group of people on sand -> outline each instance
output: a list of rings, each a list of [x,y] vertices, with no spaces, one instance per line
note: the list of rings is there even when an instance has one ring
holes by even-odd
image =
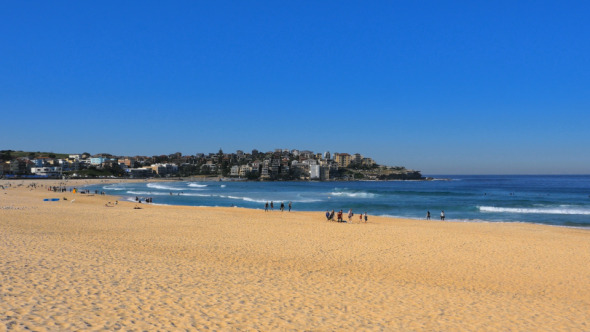
[[[325,216],[326,214],[327,221],[334,221],[334,217],[336,216],[337,220],[335,221],[340,222],[345,222],[343,218],[343,210],[341,209],[340,211],[336,213],[333,209],[331,212],[327,209]],[[368,221],[368,215],[366,211],[363,216],[362,212],[359,216],[359,222],[363,222],[363,218],[365,223]],[[348,216],[348,223],[353,223],[354,214],[352,210],[353,209],[349,209]]]
[[[273,211],[274,211],[274,202],[272,201],[269,202],[271,203],[267,202],[265,204],[265,212],[268,212],[270,206],[270,210]],[[282,213],[285,209],[285,205],[284,202],[281,202],[280,205],[280,210]],[[288,205],[288,211],[291,212],[292,206],[292,202],[289,202]]]
[[[146,198],[141,198],[137,196],[136,195],[135,201],[139,203],[142,203],[142,200],[146,201],[144,202],[147,203],[153,203],[153,198],[150,197]]]

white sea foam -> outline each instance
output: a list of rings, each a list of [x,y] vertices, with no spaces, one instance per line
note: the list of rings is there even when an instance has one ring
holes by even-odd
[[[148,183],[147,186],[149,188],[164,190],[173,190],[178,191],[183,190],[182,188],[178,188],[166,185],[159,183]]]
[[[340,196],[354,198],[374,198],[378,195],[372,193],[362,192],[332,192],[331,195],[334,196]]]
[[[160,196],[169,195],[169,193],[159,192],[138,191],[128,191],[125,193],[135,195],[143,195]]]
[[[125,193],[135,195],[152,196],[175,196],[173,197],[180,196],[203,197],[209,197],[214,196],[209,194],[188,193],[177,193],[172,195],[168,192],[160,192],[154,191],[156,192],[140,191],[128,191]]]
[[[198,197],[210,197],[215,196],[210,194],[205,194],[189,193],[184,193],[182,194],[181,195],[181,196],[185,196]]]
[[[288,204],[289,201],[295,203],[306,203],[321,202],[322,200],[309,199],[289,200],[288,199],[284,200],[273,200],[257,198],[254,198],[242,196],[237,196],[227,195],[229,196],[221,195],[217,195],[217,197],[237,200],[241,200],[249,202],[260,203],[264,203],[272,201],[276,204],[280,205],[281,202]]]
[[[532,214],[553,214],[576,215],[590,215],[590,209],[586,208],[582,208],[569,206],[552,207],[540,208],[510,208],[504,207],[482,206],[478,206],[478,209],[482,212],[509,213]]]
[[[208,185],[201,184],[197,183],[189,183],[188,186],[190,187],[194,187],[201,188],[208,187]]]
[[[224,188],[226,187],[226,185],[222,185],[219,187]]]
[[[110,190],[120,191],[121,190],[125,190],[128,188],[118,186],[116,185],[107,185],[109,186],[104,186],[103,189]]]
[[[248,197],[230,196],[226,196],[220,195],[220,197],[225,198],[233,199],[237,200],[241,200],[249,202],[262,203],[264,203],[268,201],[268,200],[261,199],[257,199]]]

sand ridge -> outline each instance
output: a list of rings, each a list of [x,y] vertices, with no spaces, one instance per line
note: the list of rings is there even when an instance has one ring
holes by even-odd
[[[45,188],[30,189],[21,180],[0,194],[0,233],[0,314],[0,330],[205,330],[581,330],[590,330],[590,230],[514,223],[467,223],[411,220],[369,217],[369,223],[345,224],[326,222],[323,212],[268,212],[250,209],[159,206],[122,202],[111,208],[104,205],[115,197],[46,192]],[[42,198],[55,196],[68,201],[43,202]]]

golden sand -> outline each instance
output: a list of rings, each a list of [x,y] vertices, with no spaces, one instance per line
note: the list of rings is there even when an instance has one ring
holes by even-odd
[[[234,330],[451,330],[590,331],[590,230],[515,223],[471,223],[424,221],[369,217],[369,223],[345,224],[326,222],[323,212],[267,212],[247,209],[158,206],[120,202],[115,207],[104,207],[116,197],[47,192],[46,188],[26,189],[28,182],[12,181],[13,187],[0,191],[0,330]],[[43,202],[46,197],[68,198],[57,202]]]

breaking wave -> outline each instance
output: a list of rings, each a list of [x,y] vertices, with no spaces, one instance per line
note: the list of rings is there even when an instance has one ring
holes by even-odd
[[[535,208],[510,208],[504,207],[482,206],[478,206],[478,209],[482,212],[509,213],[532,214],[550,214],[573,215],[590,215],[590,209],[584,208],[579,208],[563,206],[559,207]]]
[[[117,191],[126,190],[127,188],[119,186],[116,184],[114,185],[112,185],[104,186],[103,189],[108,190],[113,190]]]
[[[208,185],[201,184],[197,183],[189,183],[188,186],[190,187],[194,187],[201,188],[208,187]]]
[[[364,192],[332,192],[331,195],[334,196],[346,197],[355,198],[373,198],[377,197],[377,195],[372,193]]]
[[[148,183],[147,186],[149,188],[164,190],[173,190],[178,191],[183,190],[182,188],[178,188],[170,186],[165,185],[160,183]]]

